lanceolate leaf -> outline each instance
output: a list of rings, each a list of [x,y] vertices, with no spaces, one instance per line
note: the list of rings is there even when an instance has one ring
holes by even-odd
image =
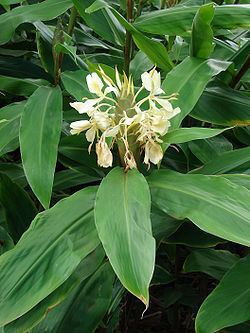
[[[148,287],[154,270],[155,248],[155,241],[152,235],[150,217],[150,195],[147,183],[144,177],[136,170],[130,170],[126,174],[122,168],[117,167],[110,172],[103,180],[97,193],[95,208],[95,221],[99,236],[112,266],[122,283],[130,292],[136,296],[147,306],[149,301]]]
[[[211,3],[200,7],[195,16],[192,26],[191,40],[190,51],[190,55],[198,58],[207,59],[213,51],[214,47],[213,40],[213,31],[211,27],[211,23],[214,15],[214,5]]]
[[[148,179],[151,191],[153,204],[172,216],[178,219],[188,218],[201,229],[212,234],[234,242],[248,246],[250,245],[250,220],[249,209],[250,191],[225,179],[199,175],[182,174],[166,170],[154,171]]]
[[[0,30],[2,31],[0,39],[0,45],[7,43],[10,40],[14,33],[16,28],[21,24],[27,22],[34,22],[39,20],[43,21],[47,21],[53,19],[59,15],[63,13],[72,6],[72,0],[46,0],[41,3],[30,5],[20,6],[6,13],[1,15],[0,20]]]
[[[6,152],[6,149],[11,142],[16,139],[17,139],[19,134],[20,118],[24,108],[25,103],[23,102],[18,102],[20,103],[16,103],[10,104],[5,107],[0,109],[0,155],[1,155]],[[18,148],[18,143],[17,146]]]
[[[135,23],[135,27],[142,31],[155,34],[169,35],[176,36],[174,35],[185,36],[190,34],[193,19],[197,11],[201,7],[197,6],[177,6],[164,10],[159,10],[143,15],[136,19]],[[215,13],[212,25],[214,30],[225,29],[230,29],[239,27],[246,28],[250,28],[250,5],[246,4],[247,5],[229,5],[215,6]],[[219,30],[217,34],[220,34]]]
[[[37,210],[26,192],[16,184],[11,181],[8,176],[0,173],[0,202],[4,208],[6,221],[8,230],[13,239],[17,241],[28,228],[31,222],[37,214]]]
[[[234,265],[231,270],[227,273],[215,289],[206,299],[199,310],[196,320],[196,333],[213,333],[218,331],[225,327],[232,326],[250,319],[250,278],[249,280],[250,272],[250,256],[247,256]]]
[[[91,188],[87,188],[76,193],[68,198],[62,200],[51,209],[37,215],[30,227],[24,234],[13,250],[9,251],[0,257],[0,263],[1,267],[0,276],[0,327],[18,318],[30,310],[60,286],[72,273],[76,268],[82,259],[95,249],[99,243],[97,234],[94,223],[93,208],[93,204],[95,196],[95,189]]]
[[[73,292],[75,296],[75,289],[80,285],[82,281],[86,280],[90,275],[94,273],[103,260],[105,254],[101,245],[99,245],[96,249],[85,258],[81,262],[77,267],[70,277],[59,287],[53,292],[33,308],[21,317],[12,322],[8,324],[4,327],[4,333],[23,332],[27,332],[39,323],[43,319],[47,316],[47,319],[44,321],[46,325],[41,324],[41,326],[46,326],[48,333],[48,327],[47,323],[51,323],[50,318],[50,314],[48,317],[48,313],[53,307],[57,306],[57,308],[52,314],[52,319],[53,317],[52,323],[60,324],[60,322],[57,317],[55,319],[54,312],[62,312],[61,310],[62,306],[58,306],[62,302],[68,297],[73,298],[69,296]],[[39,325],[34,331],[34,333],[37,329],[40,333],[43,331]],[[48,326],[52,329],[51,333],[55,333],[53,325]],[[68,303],[68,301],[64,301]]]
[[[164,143],[175,144],[182,143],[195,140],[209,138],[218,135],[222,133],[228,129],[218,129],[204,128],[194,127],[192,128],[181,128],[174,130],[168,132],[163,138]]]
[[[181,107],[181,112],[171,120],[171,129],[174,129],[178,127],[183,119],[190,113],[200,97],[205,87],[209,81],[212,77],[218,74],[222,71],[226,70],[230,63],[228,62],[210,59],[206,60],[188,57],[168,73],[163,83],[163,88],[168,96],[174,93],[178,94],[176,101],[173,101],[173,105]]]
[[[107,311],[110,303],[113,289],[114,273],[109,263],[105,262],[87,281],[83,281],[73,292],[68,299],[64,301],[61,305],[54,309],[47,317],[34,331],[34,333],[48,332],[49,333],[63,333],[67,332],[78,333],[83,332],[94,333],[99,324],[99,323]]]
[[[34,193],[45,208],[49,208],[50,199],[51,195],[56,162],[58,145],[61,131],[62,115],[62,97],[60,88],[40,87],[35,92],[29,99],[25,106],[25,108],[21,119],[20,140],[22,159],[25,173],[28,181]]]
[[[249,106],[250,102],[250,97],[240,92],[234,90],[226,86],[221,85],[219,86],[211,86],[206,88],[194,109],[190,115],[195,118],[203,121],[210,122],[214,124],[229,126],[239,125],[240,126],[245,126],[250,125],[250,110]]]
[[[88,72],[81,70],[77,70],[79,71],[66,71],[62,73],[61,78],[64,86],[68,93],[76,98],[76,100],[81,101],[85,97],[93,97],[90,93],[87,86],[86,79]]]

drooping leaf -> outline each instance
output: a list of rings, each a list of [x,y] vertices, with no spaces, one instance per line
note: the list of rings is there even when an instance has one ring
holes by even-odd
[[[250,125],[250,112],[249,107],[250,101],[250,97],[240,92],[236,91],[229,87],[222,85],[217,86],[211,86],[206,89],[201,96],[197,104],[194,108],[190,115],[195,118],[204,121],[226,126],[232,126],[236,125],[241,126],[245,126]]]
[[[204,166],[197,169],[191,171],[191,173],[208,174],[208,175],[217,174],[221,174],[226,173],[235,169],[241,166],[250,162],[250,147],[244,147],[246,148],[241,148],[230,151],[225,152],[221,154],[217,157],[206,163]]]
[[[149,33],[175,36],[175,35],[186,36],[190,34],[191,30],[192,22],[197,11],[201,7],[197,6],[177,6],[167,9],[154,11],[140,16],[136,20],[134,25],[138,29]],[[229,29],[241,27],[244,28],[249,28],[250,24],[250,7],[249,3],[244,5],[227,5],[215,6],[214,18],[212,24],[214,31],[218,30],[218,34],[220,34],[220,29]]]
[[[16,28],[21,24],[27,22],[34,22],[39,20],[43,21],[47,21],[53,19],[59,15],[60,15],[66,11],[72,6],[72,2],[69,0],[46,0],[41,3],[30,5],[23,6],[19,6],[8,12],[1,15],[0,20],[0,28],[2,32],[0,39],[0,45],[7,43],[10,40],[14,33]]]
[[[167,95],[170,95],[176,93],[178,94],[176,102],[175,100],[172,105],[180,107],[181,112],[171,120],[171,129],[175,129],[178,128],[182,120],[190,113],[200,97],[205,87],[209,81],[212,77],[218,74],[222,71],[226,70],[230,63],[228,62],[211,59],[205,60],[194,58],[188,57],[168,73],[163,83],[163,88]]]
[[[103,260],[104,256],[104,252],[100,244],[98,247],[85,258],[83,259],[72,274],[64,283],[48,296],[39,303],[33,308],[21,317],[8,324],[4,328],[4,333],[23,332],[27,332],[35,326],[47,316],[49,317],[48,312],[53,308],[58,305],[62,302],[68,297],[73,298],[69,295],[79,286],[81,282],[87,279],[90,275],[94,273]],[[39,325],[38,327],[34,329],[35,333],[37,329],[41,329]],[[52,316],[54,319],[54,311]],[[45,319],[46,323],[49,320]],[[62,308],[59,306],[60,310]]]
[[[216,236],[244,245],[249,246],[250,242],[250,220],[249,209],[250,191],[225,179],[202,175],[182,174],[167,170],[160,170],[152,173],[148,179],[151,191],[152,199],[153,204],[168,214],[178,219],[188,218],[201,229]]]
[[[52,333],[62,333],[66,332],[79,333],[83,332],[94,333],[101,320],[107,311],[111,300],[114,277],[114,273],[109,263],[105,262],[87,281],[83,281],[63,303],[51,311],[51,312],[47,317],[34,331],[34,333],[41,333],[45,332]]]
[[[62,118],[62,97],[60,88],[40,87],[35,92],[28,100],[21,118],[20,139],[21,152],[24,170],[28,181],[34,193],[45,208],[49,208],[50,199],[52,190],[55,166],[56,164],[58,144],[60,138]]]
[[[4,154],[11,150],[7,149],[7,148],[10,143],[17,139],[19,134],[20,118],[24,108],[25,103],[23,102],[18,102],[20,103],[16,103],[10,104],[0,109],[0,155]],[[19,145],[18,139],[16,145],[12,148],[17,148]]]
[[[76,193],[68,198],[62,200],[52,208],[44,212],[37,215],[30,227],[24,234],[13,250],[9,251],[0,257],[0,263],[1,267],[0,276],[0,304],[1,308],[0,319],[0,326],[3,326],[25,314],[65,282],[83,259],[96,248],[99,243],[98,237],[94,223],[93,208],[95,193],[95,189],[91,188],[87,188]]]
[[[0,227],[0,255],[8,251],[14,247],[14,243],[12,239],[6,230],[1,226]]]
[[[203,5],[199,8],[194,18],[192,26],[191,38],[190,51],[190,55],[198,58],[205,59],[209,58],[209,57],[213,51],[214,47],[213,38],[213,31],[211,27],[211,23],[213,19],[214,15],[214,5],[211,3]]]
[[[220,330],[225,327],[232,326],[250,319],[250,282],[249,278],[250,272],[250,255],[237,262],[227,273],[212,293],[206,298],[198,312],[196,320],[196,333],[213,333]]]
[[[16,242],[28,228],[31,222],[37,214],[37,210],[32,201],[26,192],[16,184],[11,181],[8,176],[0,173],[0,202],[4,208],[7,227],[10,234]]]
[[[122,283],[130,292],[136,296],[148,307],[149,295],[148,289],[154,268],[155,246],[155,241],[152,235],[150,217],[150,195],[147,183],[144,177],[136,170],[130,170],[126,174],[122,168],[117,167],[110,172],[103,180],[98,190],[96,199],[95,210],[95,221],[99,236],[107,255],[114,270]]]
[[[188,273],[191,272],[202,272],[208,274],[216,279],[220,280],[233,265],[238,262],[239,258],[238,256],[234,254],[229,251],[224,250],[206,249],[201,249],[193,251],[186,259],[183,266],[184,272]]]

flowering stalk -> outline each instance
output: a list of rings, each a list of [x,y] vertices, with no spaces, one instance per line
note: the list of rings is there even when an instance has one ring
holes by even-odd
[[[70,105],[81,114],[86,113],[90,119],[77,121],[70,124],[71,130],[71,134],[78,134],[86,130],[86,139],[90,142],[89,149],[89,153],[96,140],[96,151],[98,159],[98,164],[102,167],[111,167],[113,163],[113,157],[112,150],[115,144],[117,145],[121,163],[125,169],[137,168],[142,155],[144,155],[143,162],[150,167],[150,163],[157,164],[161,161],[163,154],[161,146],[162,141],[161,137],[166,134],[170,126],[169,120],[180,112],[180,108],[173,108],[171,100],[176,99],[176,95],[166,96],[161,88],[161,80],[160,75],[154,67],[150,72],[146,72],[141,75],[142,85],[140,89],[135,93],[132,77],[128,77],[124,74],[122,82],[116,68],[116,78],[115,83],[100,67],[99,75],[96,73],[89,74],[86,79],[89,91],[97,97],[90,99],[83,98],[83,102],[75,102]],[[140,99],[141,91],[145,91],[148,93],[146,97]]]

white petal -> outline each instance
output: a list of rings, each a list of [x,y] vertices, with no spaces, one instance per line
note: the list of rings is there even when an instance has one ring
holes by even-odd
[[[160,162],[163,157],[163,153],[162,149],[160,145],[154,142],[147,142],[145,146],[145,154],[144,163],[148,164],[148,160],[154,164],[156,165]]]
[[[80,114],[87,113],[94,110],[93,106],[96,105],[99,100],[100,99],[89,99],[84,102],[78,102],[70,103],[70,106],[77,110]]]
[[[85,135],[88,142],[93,142],[95,138],[96,132],[95,128],[93,126],[87,130]]]
[[[114,137],[118,134],[120,126],[118,125],[112,128],[109,128],[102,134],[106,137]]]
[[[172,105],[167,99],[159,98],[155,98],[155,101],[161,105],[165,110],[169,111],[173,111],[173,109]]]
[[[113,162],[113,157],[112,153],[109,148],[106,142],[101,138],[97,144],[96,145],[96,151],[98,160],[98,164],[102,167],[108,168],[106,167],[111,167]]]
[[[94,72],[95,73],[89,74],[87,75],[86,79],[89,91],[99,96],[102,96],[102,89],[104,85],[102,81],[98,75],[98,74]]]
[[[107,113],[96,111],[93,115],[93,119],[96,124],[96,125],[99,129],[103,131],[107,129],[110,125],[110,119]]]
[[[91,127],[91,123],[87,120],[79,120],[81,121],[76,121],[71,123],[70,126],[71,129],[70,133],[73,134],[78,134],[82,132]]]
[[[148,90],[150,93],[152,89],[152,79],[149,73],[148,72],[144,72],[141,76],[142,83],[146,90]]]

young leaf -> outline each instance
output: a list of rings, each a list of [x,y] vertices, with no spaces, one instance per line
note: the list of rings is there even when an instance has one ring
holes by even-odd
[[[95,189],[91,188],[87,188],[76,193],[68,198],[62,200],[50,209],[37,215],[30,227],[24,234],[13,250],[10,250],[0,257],[0,305],[1,309],[0,316],[0,327],[20,317],[30,310],[65,282],[82,260],[98,246],[99,240],[94,223],[93,206],[95,195]]]
[[[214,47],[213,38],[213,31],[211,27],[211,23],[213,19],[214,13],[214,7],[213,3],[209,3],[200,7],[195,16],[193,22],[192,27],[191,40],[190,51],[190,55],[198,58],[205,59],[209,58],[209,57],[213,51]]]
[[[167,170],[160,170],[152,173],[148,179],[151,191],[152,199],[153,204],[161,209],[168,214],[178,219],[188,218],[201,229],[209,233],[240,244],[250,246],[250,218],[249,211],[250,191],[243,187],[230,182],[222,177],[215,178],[210,176],[200,175],[182,174]]]
[[[250,278],[249,280],[250,272],[250,254],[248,256],[242,259],[235,264],[230,271],[229,270],[220,283],[210,295],[206,298],[198,312],[196,320],[196,333],[214,333],[226,327],[232,326],[250,319]]]
[[[60,88],[40,87],[35,92],[28,100],[21,118],[20,139],[21,152],[24,170],[28,181],[34,193],[45,208],[49,207],[53,183],[57,154],[58,145],[61,131],[62,115],[62,97]]]
[[[148,185],[144,177],[136,170],[130,170],[126,174],[122,168],[117,167],[110,172],[103,180],[98,190],[95,205],[95,220],[98,234],[107,255],[114,270],[122,283],[128,290],[142,301],[148,307],[149,295],[148,289],[154,268],[155,252],[155,241],[152,236],[150,216],[150,195]]]

